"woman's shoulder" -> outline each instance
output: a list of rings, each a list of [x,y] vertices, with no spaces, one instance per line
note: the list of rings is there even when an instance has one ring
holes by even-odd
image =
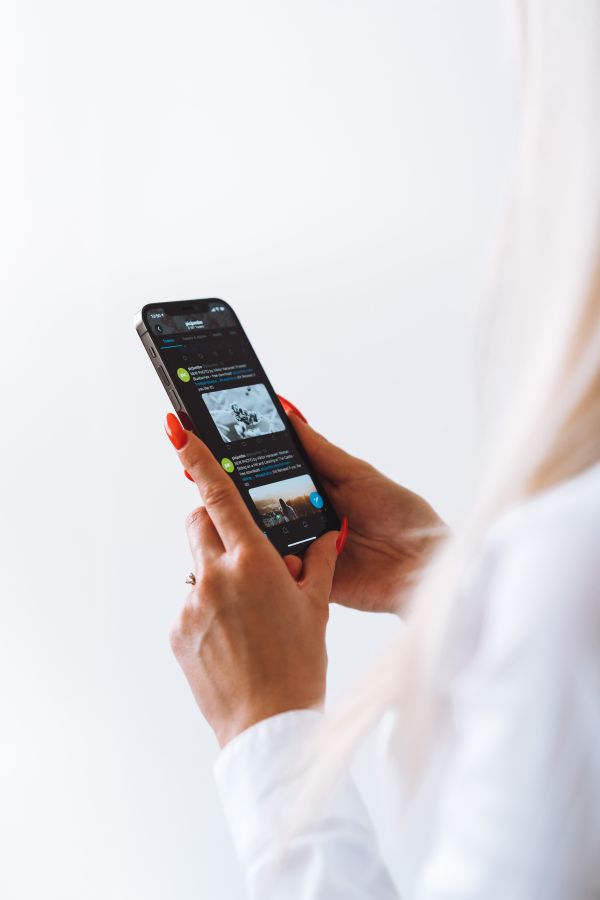
[[[489,560],[523,548],[531,550],[549,548],[557,544],[564,550],[559,557],[564,561],[567,554],[585,558],[592,550],[600,550],[600,463],[592,466],[571,478],[556,484],[506,512],[490,527],[483,544],[482,553]],[[600,559],[600,553],[594,552],[592,557]]]
[[[600,464],[596,464],[570,479],[557,484],[504,514],[489,530],[483,542],[475,568],[477,589],[485,595],[488,609],[503,620],[517,617],[524,628],[533,623],[538,627],[542,618],[550,627],[553,622],[582,621],[581,611],[593,612],[593,618],[600,617],[600,515]]]
[[[564,534],[576,529],[578,535],[598,538],[599,533],[597,529],[600,524],[600,462],[572,477],[558,483],[536,495],[529,500],[514,507],[502,515],[489,531],[486,541],[487,548],[500,547],[517,539],[532,537],[540,532],[547,536],[557,533]]]

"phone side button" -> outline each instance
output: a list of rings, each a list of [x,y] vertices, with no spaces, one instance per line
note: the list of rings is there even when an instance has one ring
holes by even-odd
[[[179,399],[175,393],[172,389],[168,389],[167,393],[175,409],[178,413],[183,409],[182,405]]]
[[[168,377],[162,366],[157,366],[157,371],[165,387],[170,387],[170,382]]]
[[[157,355],[155,350],[153,346],[151,345],[147,347],[148,354],[149,354],[151,358],[156,358]]]

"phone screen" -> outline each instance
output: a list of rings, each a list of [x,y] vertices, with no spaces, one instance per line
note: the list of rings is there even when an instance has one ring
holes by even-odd
[[[209,447],[223,468],[234,481],[258,525],[282,554],[301,554],[322,533],[339,527],[339,519],[311,466],[244,331],[231,307],[219,299],[147,305],[142,311],[143,326],[148,332],[141,337],[177,411],[187,415],[196,433]]]

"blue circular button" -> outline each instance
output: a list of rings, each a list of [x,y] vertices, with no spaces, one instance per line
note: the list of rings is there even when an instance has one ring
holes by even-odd
[[[317,509],[322,509],[324,505],[324,501],[321,495],[316,491],[310,493],[309,498],[311,504]]]

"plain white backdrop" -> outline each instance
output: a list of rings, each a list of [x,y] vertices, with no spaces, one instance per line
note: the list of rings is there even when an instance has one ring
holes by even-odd
[[[185,594],[184,577],[191,567],[182,522],[196,500],[161,429],[168,403],[131,325],[134,312],[147,301],[219,295],[235,305],[274,385],[328,436],[427,497],[451,523],[467,505],[479,453],[474,338],[476,313],[510,176],[515,127],[509,59],[499,2],[423,0],[268,2],[166,0],[4,0],[0,33],[1,122],[1,358],[3,391],[0,680],[0,892],[5,900],[237,900],[244,892],[211,778],[217,744],[197,711],[168,646],[168,629]],[[349,688],[395,626],[391,619],[333,609],[329,634],[332,696]],[[356,773],[375,818],[378,813],[369,754],[361,752]]]

